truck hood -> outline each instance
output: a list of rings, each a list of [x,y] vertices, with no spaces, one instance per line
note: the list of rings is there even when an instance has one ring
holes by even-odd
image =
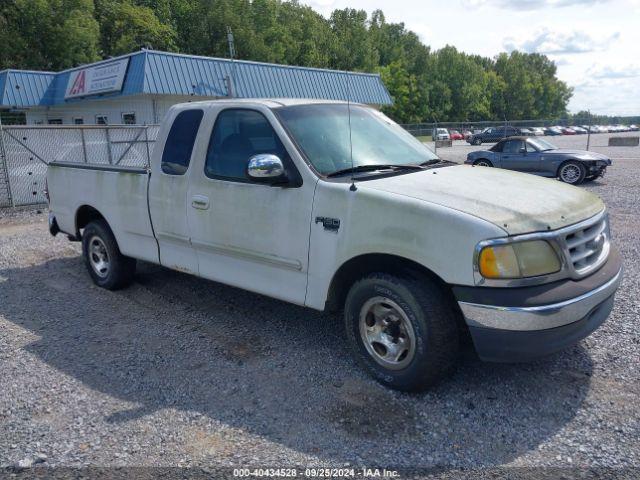
[[[540,231],[553,230],[579,222],[597,214],[605,208],[601,198],[585,190],[562,183],[554,179],[547,179],[527,174],[492,168],[459,165],[445,168],[434,169],[360,182],[357,186],[410,197],[450,208],[472,215],[490,222],[501,228],[511,235]]]

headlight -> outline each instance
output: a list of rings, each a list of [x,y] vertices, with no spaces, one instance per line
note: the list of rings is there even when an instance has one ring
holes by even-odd
[[[507,244],[487,246],[481,250],[478,259],[478,270],[483,277],[491,279],[509,279],[531,277],[558,272],[561,267],[560,261],[554,250],[548,242],[543,240],[533,240]]]

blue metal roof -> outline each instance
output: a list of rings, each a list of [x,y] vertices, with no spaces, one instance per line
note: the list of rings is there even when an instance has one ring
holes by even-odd
[[[37,105],[41,103],[49,86],[54,78],[56,74],[49,72],[21,71],[22,70],[5,70],[0,73],[0,106],[5,106],[13,108],[27,107]]]
[[[147,50],[144,50],[117,58],[129,58],[129,65],[121,92],[109,93],[91,97],[64,99],[69,77],[74,71],[115,60],[107,60],[57,73],[20,71],[12,70],[0,72],[0,87],[5,83],[4,93],[0,99],[0,106],[21,107],[68,104],[89,99],[141,94],[168,95],[187,95],[211,97],[228,97],[226,77],[232,78],[233,96],[240,98],[305,98],[347,100],[370,104],[391,104],[392,100],[379,75],[243,61],[187,55]]]

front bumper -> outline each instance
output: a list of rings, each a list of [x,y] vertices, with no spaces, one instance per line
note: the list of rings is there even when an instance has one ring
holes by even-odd
[[[485,361],[508,362],[530,360],[556,352],[574,344],[591,333],[606,320],[613,306],[614,295],[622,279],[622,266],[619,254],[612,250],[608,260],[597,272],[579,281],[563,280],[550,284],[518,288],[454,287],[454,292],[466,321],[479,357]]]

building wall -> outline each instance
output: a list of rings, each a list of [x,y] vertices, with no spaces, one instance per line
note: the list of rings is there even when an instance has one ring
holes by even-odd
[[[32,108],[26,111],[27,125],[40,124],[45,125],[55,121],[60,121],[64,124],[74,124],[74,119],[82,119],[85,125],[93,125],[97,123],[97,116],[106,116],[108,124],[114,125],[124,123],[123,114],[135,113],[135,124],[149,124],[160,123],[167,110],[173,105],[179,103],[212,99],[207,97],[177,96],[162,96],[140,95],[138,96],[121,96],[111,99],[89,100],[74,101],[64,105]]]

